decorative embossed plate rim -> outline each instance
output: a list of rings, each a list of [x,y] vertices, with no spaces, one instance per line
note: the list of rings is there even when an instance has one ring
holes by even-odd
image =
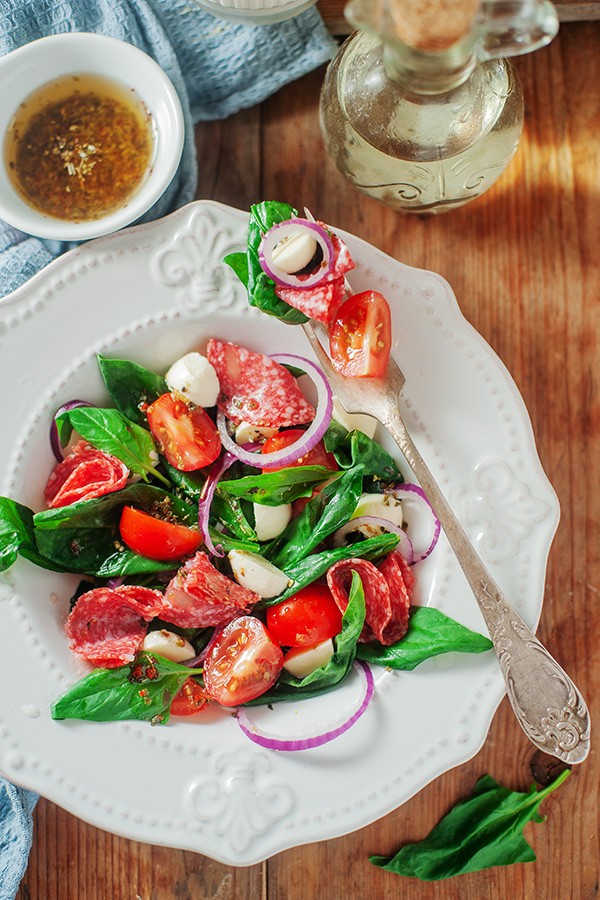
[[[0,674],[12,693],[0,713],[0,768],[11,780],[37,791],[94,825],[137,840],[195,850],[231,865],[250,865],[291,846],[338,836],[363,826],[405,802],[433,778],[474,755],[483,742],[504,687],[493,655],[437,657],[410,673],[376,672],[376,698],[356,727],[324,748],[300,753],[267,752],[246,741],[231,715],[213,711],[195,721],[180,721],[161,729],[138,723],[96,724],[50,720],[49,702],[86,669],[68,654],[61,629],[74,577],[42,572],[22,560],[0,578],[0,629],[4,637]],[[104,395],[93,357],[99,351],[129,356],[159,368],[213,333],[267,352],[284,345],[289,351],[309,354],[302,332],[250,310],[240,284],[221,261],[226,252],[244,246],[247,214],[202,200],[162,220],[89,243],[65,255],[0,304],[0,366],[4,428],[0,431],[0,492],[38,508],[51,462],[47,434],[52,412],[63,400],[76,395],[100,402]],[[465,320],[447,283],[435,274],[405,266],[349,234],[345,235],[358,266],[350,278],[355,289],[376,288],[388,296],[394,312],[394,350],[406,375],[403,412],[418,446],[501,587],[532,627],[540,616],[547,556],[558,521],[558,503],[538,460],[528,415],[511,377],[490,348]],[[472,628],[483,629],[482,619],[444,538],[418,573],[418,603],[432,603]],[[345,702],[351,687],[343,688],[309,713],[325,721],[333,705]]]

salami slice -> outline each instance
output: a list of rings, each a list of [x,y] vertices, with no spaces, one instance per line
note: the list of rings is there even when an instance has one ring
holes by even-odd
[[[238,616],[247,612],[260,598],[256,593],[238,584],[219,572],[212,564],[205,553],[199,552],[182,567],[167,586],[164,597],[161,618],[172,624],[182,627],[223,627]]]
[[[328,586],[338,606],[342,612],[346,609],[353,571],[357,572],[361,579],[365,595],[366,621],[358,641],[366,643],[376,641],[387,646],[395,643],[403,637],[408,627],[411,594],[414,577],[404,558],[394,550],[386,559],[376,565],[367,560],[355,558],[340,561],[330,568],[327,577]]]
[[[157,613],[162,604],[162,595],[157,591],[142,587],[122,586],[113,589],[105,587],[94,589],[80,596],[65,623],[65,631],[71,651],[94,666],[111,668],[123,665],[133,660],[143,641],[147,631],[147,624]]]
[[[54,468],[48,480],[45,490],[45,499],[49,507],[61,507],[80,500],[92,499],[121,489],[126,483],[129,476],[129,470],[120,460],[93,447],[84,441],[79,441],[68,456]]]
[[[244,421],[253,425],[279,427],[308,423],[315,417],[315,410],[305,399],[294,377],[283,366],[262,354],[247,350],[232,343],[211,339],[207,348],[207,356],[217,373],[221,391],[217,403],[219,407],[230,420],[236,424]]]

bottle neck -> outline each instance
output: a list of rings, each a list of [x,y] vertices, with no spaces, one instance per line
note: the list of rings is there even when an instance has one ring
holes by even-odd
[[[469,78],[475,68],[477,61],[472,41],[464,40],[442,51],[431,52],[416,50],[400,42],[384,41],[384,63],[387,75],[391,79],[401,84],[405,90],[415,94],[434,95],[448,92],[457,88]]]

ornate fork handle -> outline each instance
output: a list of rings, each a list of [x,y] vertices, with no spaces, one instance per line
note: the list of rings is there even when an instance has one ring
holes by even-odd
[[[519,723],[533,744],[569,764],[582,763],[590,750],[590,717],[585,701],[573,682],[514,610],[483,564],[434,479],[407,431],[393,396],[387,396],[385,404],[385,416],[380,419],[396,442],[427,495],[479,605],[490,634],[506,684],[508,696]]]

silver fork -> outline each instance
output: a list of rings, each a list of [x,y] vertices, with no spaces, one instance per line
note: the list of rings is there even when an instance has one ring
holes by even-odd
[[[348,413],[363,413],[376,418],[387,430],[397,444],[428,498],[473,592],[486,623],[506,684],[508,696],[517,719],[530,741],[540,749],[570,764],[580,763],[587,757],[590,747],[590,717],[585,701],[572,681],[512,607],[485,567],[441,491],[407,431],[399,410],[399,401],[405,378],[399,367],[390,359],[386,378],[347,378],[337,372],[322,345],[313,326],[309,323],[302,326],[316,356],[340,402]]]

